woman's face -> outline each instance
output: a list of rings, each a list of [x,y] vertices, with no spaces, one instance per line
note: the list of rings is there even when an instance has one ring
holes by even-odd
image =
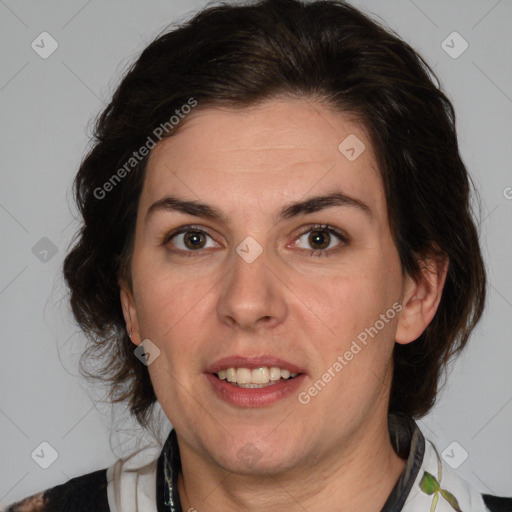
[[[336,446],[347,446],[386,418],[391,372],[391,356],[400,315],[399,304],[406,284],[389,228],[383,186],[369,139],[358,124],[318,103],[293,99],[269,101],[247,110],[209,109],[192,114],[178,134],[159,143],[151,153],[138,211],[132,267],[133,291],[122,291],[124,313],[133,331],[134,344],[149,339],[161,352],[148,367],[157,398],[179,437],[180,443],[198,457],[235,472],[282,471],[334,455]],[[258,366],[292,368],[301,376],[260,389],[245,389],[218,379],[212,372],[221,369],[215,363],[232,355],[249,361],[220,362],[220,367],[241,367],[240,380]],[[206,208],[176,208],[176,201],[161,202],[170,195],[176,200],[205,204],[220,216],[206,216]],[[293,209],[292,204],[339,193],[338,200],[319,200]],[[254,373],[266,380],[264,369]]]

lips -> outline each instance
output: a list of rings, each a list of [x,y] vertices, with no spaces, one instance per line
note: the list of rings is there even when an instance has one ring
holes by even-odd
[[[241,368],[256,369],[262,367],[278,367],[290,371],[290,373],[297,373],[299,374],[306,373],[305,369],[281,358],[268,355],[263,355],[261,356],[248,357],[240,356],[232,356],[221,358],[210,365],[205,369],[205,373],[212,374],[217,373],[221,370],[225,370],[228,368]]]
[[[297,394],[300,388],[304,384],[305,374],[300,374],[296,377],[292,379],[278,381],[272,385],[261,388],[248,388],[238,387],[232,384],[222,380],[213,375],[205,373],[204,376],[210,387],[214,395],[224,403],[240,408],[260,408],[270,406],[285,399],[293,399]]]

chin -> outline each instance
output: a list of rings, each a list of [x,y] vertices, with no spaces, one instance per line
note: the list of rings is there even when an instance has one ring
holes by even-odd
[[[260,475],[276,474],[290,470],[298,461],[298,452],[297,447],[276,440],[266,443],[262,441],[261,434],[249,437],[246,433],[242,438],[232,438],[229,447],[219,452],[217,444],[212,455],[219,465],[228,471],[242,475]],[[291,441],[289,436],[286,438]]]

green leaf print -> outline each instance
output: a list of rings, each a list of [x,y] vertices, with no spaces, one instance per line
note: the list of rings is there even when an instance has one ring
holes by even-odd
[[[457,511],[458,512],[462,512],[458,503],[457,499],[449,492],[445,490],[441,489],[440,492],[443,497],[449,502],[453,509]]]
[[[440,491],[440,486],[435,477],[430,473],[425,471],[422,479],[420,483],[420,487],[422,491],[431,496],[434,492]]]
[[[440,484],[434,475],[425,471],[419,485],[422,491],[428,495],[434,495],[431,506],[430,512],[435,512],[440,494],[445,499],[456,512],[462,512],[457,500],[453,494],[448,491],[441,488]]]

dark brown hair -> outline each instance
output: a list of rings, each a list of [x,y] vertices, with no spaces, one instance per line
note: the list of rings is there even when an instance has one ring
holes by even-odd
[[[294,0],[265,0],[241,5],[222,4],[209,7],[184,24],[157,37],[142,53],[123,78],[111,101],[96,122],[93,147],[82,162],[74,184],[75,197],[84,222],[64,263],[64,275],[69,288],[73,314],[91,342],[83,357],[94,356],[105,364],[93,376],[111,383],[109,398],[114,402],[127,401],[130,411],[143,426],[147,426],[156,397],[146,368],[134,355],[134,346],[128,337],[120,303],[118,277],[130,282],[130,262],[138,203],[142,188],[147,155],[128,169],[126,164],[162,123],[193,98],[201,109],[216,106],[244,108],[278,96],[318,99],[334,110],[357,115],[368,132],[376,154],[386,194],[389,222],[404,272],[419,280],[420,274],[418,259],[437,249],[450,260],[449,269],[440,305],[434,319],[418,339],[407,345],[395,344],[390,410],[421,417],[434,405],[441,373],[451,357],[461,351],[484,308],[486,279],[475,225],[470,208],[471,181],[459,154],[453,106],[440,88],[437,77],[421,57],[405,42],[347,3],[327,0],[304,3]],[[97,193],[123,165],[127,172],[104,193]],[[166,135],[171,136],[186,122],[186,118]]]

